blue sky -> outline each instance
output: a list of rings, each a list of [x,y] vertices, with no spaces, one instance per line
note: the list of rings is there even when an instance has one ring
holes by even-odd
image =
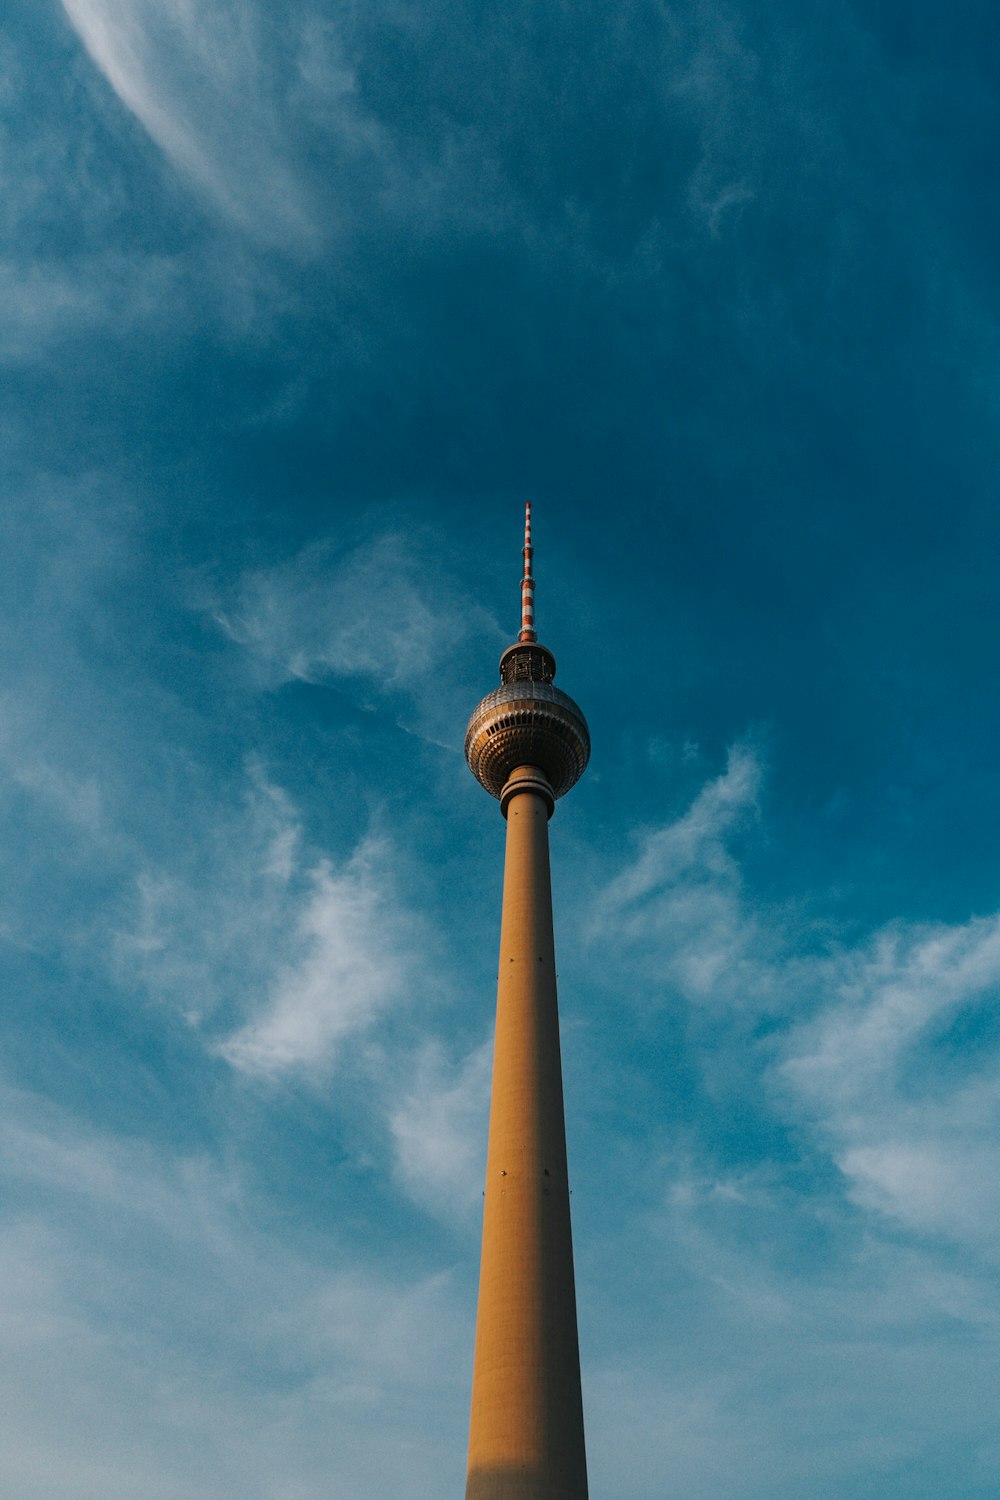
[[[592,767],[552,823],[585,1406],[594,1500],[984,1500],[997,1494],[1000,902],[997,685],[1000,34],[993,4],[641,1],[617,6],[301,0],[9,0],[1,74],[2,537],[0,1239],[0,1487],[11,1500],[368,1500],[437,1500],[463,1486],[504,825],[461,759],[463,728],[517,625],[520,506],[535,501],[539,627],[594,734]]]

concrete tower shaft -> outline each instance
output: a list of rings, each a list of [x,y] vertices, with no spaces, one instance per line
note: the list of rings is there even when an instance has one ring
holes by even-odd
[[[488,791],[499,798],[507,825],[496,1027],[466,1500],[588,1500],[564,1118],[547,825],[557,798],[577,781],[589,758],[589,736],[583,715],[571,699],[552,687],[555,659],[534,639],[532,593],[523,605],[521,638],[501,659],[502,688],[486,697],[473,714],[465,745],[470,768]],[[526,529],[525,572],[530,570],[530,530]]]
[[[496,1028],[466,1500],[587,1500],[587,1485],[560,1053],[548,841],[551,794],[536,768],[516,769],[507,803],[507,831]]]

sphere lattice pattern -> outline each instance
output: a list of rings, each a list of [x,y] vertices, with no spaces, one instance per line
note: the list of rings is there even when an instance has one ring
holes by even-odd
[[[556,798],[565,794],[579,779],[588,763],[590,752],[589,730],[581,710],[569,696],[546,681],[508,681],[486,696],[472,714],[465,740],[465,753],[470,769],[485,789],[498,799],[506,782],[517,766],[534,766],[544,773]]]

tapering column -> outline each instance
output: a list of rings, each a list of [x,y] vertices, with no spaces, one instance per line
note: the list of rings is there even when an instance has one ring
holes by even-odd
[[[585,717],[572,699],[554,684],[556,661],[535,633],[530,504],[526,507],[519,637],[500,659],[501,684],[483,699],[471,717],[465,740],[466,760],[480,784],[499,801],[507,826],[494,1063],[466,1500],[588,1500],[566,1151],[548,845],[548,823],[556,801],[576,783],[589,762],[590,742]]]
[[[496,1027],[479,1300],[473,1382],[467,1500],[587,1500],[587,1486],[563,1103],[547,827],[554,802],[551,784],[536,767],[515,768],[501,794],[507,830]]]

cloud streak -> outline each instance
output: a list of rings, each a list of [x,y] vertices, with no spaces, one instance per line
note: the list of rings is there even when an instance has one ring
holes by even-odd
[[[242,1073],[268,1079],[298,1071],[314,1075],[329,1069],[345,1039],[368,1029],[392,1001],[402,1002],[418,983],[413,962],[406,959],[414,922],[396,890],[394,849],[388,839],[370,833],[339,863],[309,848],[292,800],[251,762],[245,806],[239,814],[208,822],[201,830],[203,844],[190,867],[144,868],[137,877],[130,920],[117,932],[114,955],[115,973],[122,984],[141,982],[154,1000],[176,1008],[218,1054]],[[240,1022],[226,1032],[222,1030],[235,1013]]]
[[[369,1027],[392,1000],[401,1001],[413,980],[412,966],[405,962],[405,919],[387,895],[388,848],[385,844],[368,838],[337,873],[326,860],[311,872],[309,895],[297,919],[295,939],[300,955],[276,974],[262,1007],[242,1028],[218,1046],[221,1055],[242,1072],[271,1078],[292,1069],[314,1070],[329,1066],[345,1036]]]
[[[335,681],[349,688],[366,706],[376,702],[392,708],[402,725],[453,749],[476,691],[464,664],[471,645],[500,642],[501,632],[485,610],[462,592],[416,541],[389,530],[347,551],[326,542],[316,543],[285,563],[244,575],[233,599],[212,608],[218,623],[257,663],[265,685],[274,686],[291,679],[315,683]]]
[[[818,947],[810,929],[750,903],[731,843],[756,815],[763,768],[753,752],[739,748],[731,752],[726,773],[705,785],[679,819],[644,835],[634,860],[611,881],[599,902],[600,937],[661,978],[669,998],[712,1012],[711,1046],[726,1048],[719,1026],[744,1035],[747,1016],[767,1016],[778,1029],[763,1045],[749,1038],[739,1088],[763,1088],[777,1117],[812,1132],[815,1147],[837,1167],[847,1198],[876,1217],[871,1222],[957,1243],[993,1259],[1000,1205],[990,1164],[1000,1113],[1000,1090],[995,1079],[1000,1053],[989,1020],[1000,985],[1000,915],[936,927],[895,923],[853,945]]]
[[[434,1495],[436,1445],[420,1434],[428,1402],[448,1428],[448,1407],[459,1405],[452,1375],[468,1335],[447,1274],[417,1270],[400,1276],[358,1263],[330,1240],[323,1255],[309,1257],[259,1225],[268,1215],[242,1182],[203,1159],[178,1157],[146,1141],[109,1138],[27,1094],[4,1091],[0,1154],[5,1204],[0,1219],[0,1262],[7,1291],[0,1314],[2,1360],[2,1471],[7,1492],[32,1500],[59,1491],[92,1500],[113,1491],[174,1499],[203,1494],[207,1482],[220,1497],[272,1497],[277,1473],[285,1494],[315,1495],[333,1472],[346,1493],[363,1494],[373,1475],[395,1492]],[[379,1457],[375,1435],[389,1412],[395,1439]]]
[[[686,995],[708,1002],[764,1003],[769,984],[765,966],[759,960],[769,937],[748,909],[743,897],[740,867],[727,848],[730,838],[755,819],[762,776],[760,758],[752,748],[739,745],[730,752],[726,772],[703,787],[680,819],[642,835],[635,858],[604,889],[595,907],[591,931],[629,947],[635,960],[653,968],[661,979],[679,986]]]
[[[828,976],[825,998],[815,1019],[793,1030],[780,1074],[825,1136],[857,1202],[916,1232],[959,1241],[995,1259],[1000,1197],[990,1165],[1000,1118],[1000,1089],[995,1072],[1000,1056],[987,1024],[1000,988],[1000,915],[951,926],[909,928],[899,923],[859,951],[843,955]],[[981,1034],[981,1045],[968,1045]]]
[[[220,210],[260,240],[311,252],[320,240],[304,188],[289,163],[284,123],[264,62],[269,50],[253,8],[178,0],[165,6],[153,0],[133,0],[125,6],[109,0],[63,0],[64,11],[94,62],[119,97],[181,173],[202,189]]]
[[[395,1147],[397,1179],[414,1201],[451,1223],[477,1224],[485,1162],[487,1117],[493,1041],[472,1052],[457,1066],[450,1063],[441,1044],[429,1041],[407,1070],[409,1083],[390,1109],[390,1126]]]

